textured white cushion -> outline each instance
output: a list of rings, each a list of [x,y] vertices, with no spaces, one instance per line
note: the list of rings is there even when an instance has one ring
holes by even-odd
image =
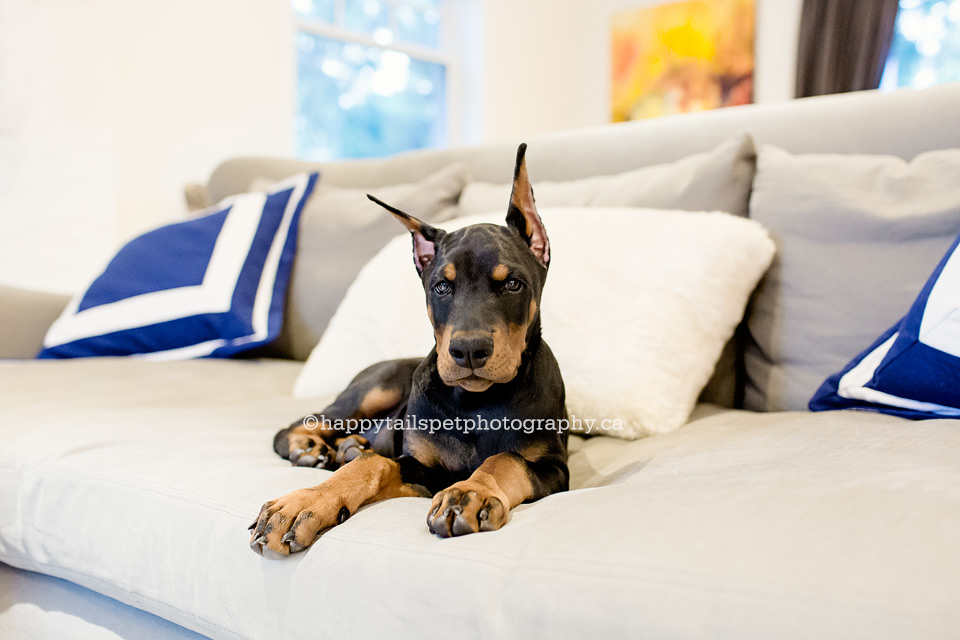
[[[724,345],[743,316],[748,296],[769,264],[774,251],[772,241],[758,223],[721,213],[702,213],[623,208],[544,208],[540,212],[550,238],[553,257],[542,302],[543,335],[558,359],[566,385],[568,410],[583,422],[573,424],[574,430],[595,431],[598,427],[613,435],[630,438],[672,430],[684,423],[711,374]],[[434,339],[426,316],[422,287],[411,265],[409,236],[401,236],[392,241],[360,272],[297,381],[294,393],[299,397],[337,393],[362,369],[379,360],[427,355]],[[490,214],[448,222],[447,229],[479,222],[502,222],[502,214]]]
[[[517,508],[503,530],[452,539],[431,537],[424,522],[430,500],[415,498],[392,500],[362,509],[302,554],[277,562],[251,552],[247,528],[263,501],[324,480],[330,472],[294,467],[271,452],[274,430],[310,409],[313,403],[288,397],[298,364],[286,362],[197,361],[158,363],[82,359],[66,362],[0,363],[0,536],[0,562],[62,577],[215,638],[523,638],[538,637],[775,638],[955,638],[960,624],[960,556],[956,544],[960,515],[960,421],[917,422],[856,412],[769,414],[698,411],[689,425],[669,434],[630,442],[604,437],[571,440],[571,491]]]

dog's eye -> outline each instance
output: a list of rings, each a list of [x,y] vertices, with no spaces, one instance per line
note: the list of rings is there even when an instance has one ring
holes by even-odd
[[[439,295],[443,295],[449,293],[452,289],[451,285],[446,281],[441,281],[433,286],[433,291]]]
[[[515,292],[522,289],[523,285],[520,281],[514,278],[510,278],[504,282],[504,288],[509,291]]]

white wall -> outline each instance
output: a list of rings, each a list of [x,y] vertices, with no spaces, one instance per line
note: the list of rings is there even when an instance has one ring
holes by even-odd
[[[292,14],[284,0],[223,0],[146,2],[125,0],[0,0],[0,283],[73,292],[100,267],[122,241],[146,229],[184,216],[183,183],[205,180],[215,165],[226,156],[245,154],[289,155],[292,149],[295,67]]]
[[[74,292],[100,268],[121,242],[148,228],[186,216],[181,188],[188,181],[204,181],[223,158],[251,154],[287,156],[292,152],[295,103],[294,19],[287,0],[162,0],[0,0],[0,284]],[[650,4],[659,0],[453,0],[452,16],[466,31],[454,42],[453,54],[464,57],[451,89],[461,96],[454,143],[509,140],[552,130],[608,123],[610,23],[614,11]],[[756,101],[784,100],[792,96],[800,0],[758,0]]]
[[[483,0],[485,31],[483,41],[483,139],[487,141],[513,140],[538,133],[567,128],[609,123],[610,69],[610,32],[612,15],[618,11],[649,5],[663,4],[664,0]],[[793,98],[801,0],[757,0],[757,24],[755,46],[755,102],[767,102]]]

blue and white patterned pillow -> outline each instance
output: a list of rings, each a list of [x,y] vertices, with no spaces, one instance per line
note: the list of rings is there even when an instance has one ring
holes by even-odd
[[[74,298],[48,332],[38,358],[65,358],[95,356],[136,356],[159,360],[174,360],[201,357],[226,357],[273,341],[279,333],[297,239],[299,216],[316,183],[318,173],[297,175],[274,185],[269,192],[247,193],[228,198],[197,219],[161,227],[136,238],[121,248],[104,270],[83,293]]]
[[[809,407],[813,411],[849,408],[869,410],[912,418],[960,417],[960,254],[958,237],[932,275],[904,318],[884,334],[868,349],[852,360],[843,370],[827,379],[811,399]]]

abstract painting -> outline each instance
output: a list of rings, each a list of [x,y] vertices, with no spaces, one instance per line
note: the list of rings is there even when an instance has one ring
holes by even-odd
[[[755,0],[688,0],[616,13],[612,23],[612,120],[616,122],[752,103],[753,97]]]

